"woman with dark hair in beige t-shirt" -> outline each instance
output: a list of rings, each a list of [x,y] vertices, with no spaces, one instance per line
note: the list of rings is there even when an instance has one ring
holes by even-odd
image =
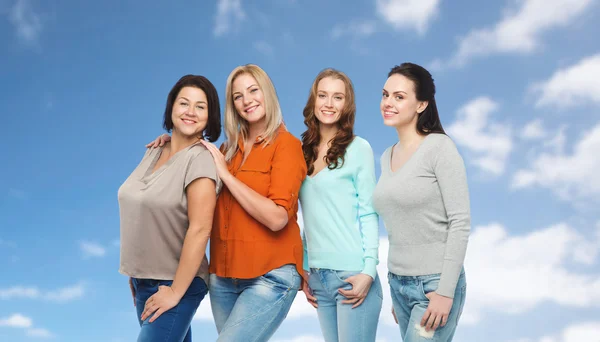
[[[216,141],[220,134],[220,107],[217,93],[212,83],[202,76],[187,75],[181,78],[169,93],[164,116],[164,128],[172,133],[172,140],[162,148],[149,149],[138,166],[118,190],[121,226],[121,253],[120,272],[130,277],[130,285],[141,329],[137,341],[191,341],[190,323],[201,301],[207,293],[208,263],[204,253],[210,235],[217,194],[220,187],[214,162],[209,152],[200,142],[205,138],[210,141]]]

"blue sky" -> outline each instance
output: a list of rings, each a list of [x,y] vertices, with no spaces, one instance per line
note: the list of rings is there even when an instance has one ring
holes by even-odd
[[[0,0],[0,111],[4,126],[0,176],[0,341],[134,341],[138,328],[126,278],[117,272],[119,224],[116,190],[141,159],[144,144],[161,133],[161,121],[166,95],[176,80],[186,73],[201,74],[212,80],[223,97],[227,74],[239,64],[257,63],[267,71],[275,83],[289,130],[297,136],[304,130],[301,114],[313,79],[324,67],[335,67],[347,73],[354,82],[357,98],[356,133],[370,142],[377,157],[398,139],[394,130],[383,126],[379,111],[380,93],[390,67],[408,60],[429,67],[436,81],[438,106],[445,129],[457,144],[467,164],[472,208],[472,232],[466,262],[468,285],[467,302],[455,340],[470,342],[597,342],[600,336],[600,182],[595,172],[600,168],[600,73],[600,7],[597,0],[510,0],[494,1],[401,0],[333,1],[268,0],[255,2],[237,0],[160,2],[136,1],[78,1]],[[321,341],[316,315],[301,292],[274,341]],[[399,341],[399,331],[391,320],[389,291],[385,285],[387,240],[382,226],[379,273],[384,278],[385,299],[378,336],[381,341]],[[193,323],[195,340],[210,341],[217,338],[207,301],[203,302]]]

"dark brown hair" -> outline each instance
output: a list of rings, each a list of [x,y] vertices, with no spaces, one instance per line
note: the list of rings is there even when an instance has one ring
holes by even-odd
[[[396,74],[402,75],[412,81],[414,85],[414,89],[417,101],[427,101],[428,105],[424,111],[420,113],[417,122],[417,130],[419,134],[424,135],[431,133],[438,133],[445,134],[439,116],[435,99],[436,88],[431,74],[424,68],[419,65],[413,63],[405,62],[398,66],[393,67],[388,74],[388,78]]]
[[[348,76],[342,72],[334,69],[329,68],[320,72],[315,79],[312,85],[306,105],[303,111],[304,123],[308,128],[302,135],[303,150],[304,156],[308,169],[308,175],[312,174],[314,170],[314,163],[318,155],[318,147],[321,141],[319,126],[319,122],[315,114],[315,104],[317,96],[318,84],[322,79],[329,77],[343,81],[345,85],[345,105],[337,123],[339,130],[331,141],[331,145],[327,151],[325,161],[329,169],[334,169],[343,166],[344,162],[344,156],[347,148],[354,138],[353,128],[355,119],[356,108],[354,91],[352,83]]]
[[[173,129],[172,114],[173,105],[180,91],[185,87],[194,87],[202,90],[205,94],[207,98],[208,114],[208,118],[207,125],[203,132],[203,135],[208,141],[213,142],[219,139],[221,131],[221,121],[219,97],[214,86],[208,79],[203,76],[191,75],[186,75],[181,77],[168,94],[164,115],[163,128],[169,132]]]

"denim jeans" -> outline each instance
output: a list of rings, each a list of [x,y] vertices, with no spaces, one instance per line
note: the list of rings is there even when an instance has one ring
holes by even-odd
[[[345,281],[348,277],[361,273],[357,271],[339,271],[327,269],[321,269],[311,268],[309,280],[309,286],[317,300],[318,307],[317,311],[322,332],[326,342],[375,342],[377,327],[382,304],[382,288],[378,275],[374,280],[366,297],[361,305],[353,309],[351,304],[341,303],[347,299],[337,291],[341,288],[347,290],[352,289],[352,285]]]
[[[401,336],[404,342],[448,342],[452,341],[464,305],[466,294],[466,278],[463,270],[459,277],[454,295],[453,303],[445,327],[439,327],[434,331],[427,332],[420,326],[420,322],[427,308],[429,301],[425,295],[436,290],[438,286],[440,278],[440,274],[427,275],[421,276],[400,276],[389,272],[388,277],[394,310],[399,323]]]
[[[161,280],[143,279],[131,278],[135,291],[136,311],[141,330],[138,336],[137,342],[191,342],[191,331],[190,324],[197,309],[208,290],[204,280],[198,277],[195,277],[177,306],[163,313],[158,319],[151,323],[149,321],[152,315],[142,322],[141,317],[146,302],[152,295],[156,293],[161,285],[168,286],[172,285],[172,280]]]
[[[212,311],[219,336],[217,341],[238,342],[244,342],[267,341],[275,332],[285,318],[301,285],[301,278],[296,270],[295,265],[284,265],[261,276],[249,279],[243,279],[219,277],[214,274],[210,274],[209,291]]]

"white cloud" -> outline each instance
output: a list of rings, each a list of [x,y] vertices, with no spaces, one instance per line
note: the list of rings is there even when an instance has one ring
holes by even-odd
[[[344,36],[349,36],[353,38],[365,38],[370,36],[374,34],[377,30],[375,22],[370,20],[353,20],[346,24],[337,24],[332,30],[330,34],[332,39],[338,39]]]
[[[564,329],[558,336],[545,336],[539,339],[534,340],[525,338],[513,342],[595,342],[599,341],[598,336],[600,336],[600,320],[595,322],[585,322],[573,324]]]
[[[273,46],[269,43],[265,41],[258,41],[253,44],[254,48],[259,52],[264,55],[269,57],[273,56],[274,52],[274,50]]]
[[[511,130],[509,126],[496,123],[490,120],[490,115],[498,110],[498,104],[487,97],[479,97],[466,104],[457,111],[457,120],[450,126],[446,130],[455,143],[466,148],[468,153],[465,159],[480,168],[480,169],[493,175],[499,175],[503,173],[505,169],[505,165],[512,148],[513,144],[511,136]]]
[[[59,302],[61,303],[70,301],[76,299],[82,298],[85,291],[83,284],[77,284],[72,286],[56,290],[56,291],[47,292],[44,296],[45,299],[50,301]]]
[[[8,318],[0,319],[0,326],[12,327],[19,328],[27,328],[32,326],[32,322],[31,318],[22,315],[17,313],[12,315]]]
[[[32,299],[40,297],[40,292],[37,288],[33,287],[25,287],[17,286],[12,288],[4,289],[0,289],[0,299],[24,298],[28,298]]]
[[[26,335],[32,337],[47,338],[51,338],[55,336],[52,333],[46,329],[40,328],[31,328],[33,329],[28,329]]]
[[[27,45],[37,45],[39,36],[42,30],[42,22],[39,14],[36,13],[28,0],[17,0],[11,9],[9,19],[16,30],[17,36],[20,40],[22,42]]]
[[[480,321],[487,312],[492,311],[508,313],[520,313],[528,311],[544,302],[552,302],[565,307],[583,308],[588,307],[600,307],[600,274],[594,274],[572,271],[571,264],[580,264],[582,269],[596,265],[600,247],[600,239],[596,236],[590,238],[582,235],[567,224],[561,223],[524,235],[510,236],[505,227],[495,222],[486,226],[476,227],[470,238],[465,265],[468,284],[468,297],[464,311],[463,324],[474,324]]]
[[[215,20],[215,25],[213,33],[217,38],[226,34],[236,27],[241,22],[246,18],[246,14],[241,5],[241,0],[218,0],[217,7],[217,12]]]
[[[547,133],[545,130],[541,119],[535,119],[526,124],[523,129],[521,133],[521,138],[528,140],[538,140],[546,137]]]
[[[42,299],[44,300],[62,303],[82,298],[85,292],[85,288],[83,284],[78,284],[52,291],[43,292],[36,287],[30,287],[16,286],[5,289],[0,289],[0,299],[6,300],[22,298],[33,299]]]
[[[386,22],[391,25],[397,30],[413,30],[421,35],[425,34],[431,22],[437,15],[439,11],[439,0],[377,0],[376,7],[378,15]]]
[[[578,18],[591,4],[593,0],[556,0],[552,1],[538,0],[525,0],[511,3],[521,4],[518,9],[512,8],[505,9],[505,17],[492,27],[473,30],[460,40],[459,47],[449,63],[453,66],[462,66],[469,60],[475,57],[501,53],[516,53],[525,54],[533,52],[539,47],[542,34],[552,29],[566,26]]]
[[[572,154],[566,154],[560,150],[552,153],[542,153],[525,169],[518,170],[513,177],[512,186],[516,189],[537,186],[550,189],[562,198],[568,200],[576,198],[583,198],[596,197],[600,192],[600,178],[597,177],[596,172],[600,167],[600,132],[600,123],[599,123],[589,131],[584,133],[580,140],[575,143]],[[562,140],[564,145],[564,136],[561,132]]]
[[[590,102],[591,103],[600,104],[600,78],[596,77],[600,74],[600,53],[581,60],[576,64],[560,70],[556,71],[548,80],[534,84],[530,89],[540,94],[536,104],[537,107],[557,107],[563,109],[573,107]]]
[[[80,241],[80,248],[83,253],[85,258],[94,257],[102,257],[104,256],[106,252],[105,248],[100,245],[96,243],[84,241]]]

